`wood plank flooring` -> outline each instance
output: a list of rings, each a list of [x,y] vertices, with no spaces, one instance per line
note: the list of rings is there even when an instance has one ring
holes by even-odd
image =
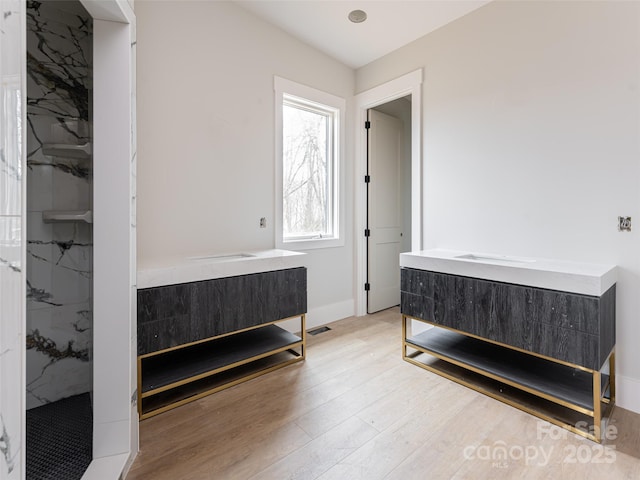
[[[330,324],[331,330],[308,338],[307,360],[140,422],[140,452],[126,480],[275,480],[296,479],[345,480],[508,479],[636,479],[640,478],[640,416],[616,407],[611,422],[618,436],[601,446],[401,360],[401,337],[400,314],[396,308],[373,315],[357,318],[353,317]]]

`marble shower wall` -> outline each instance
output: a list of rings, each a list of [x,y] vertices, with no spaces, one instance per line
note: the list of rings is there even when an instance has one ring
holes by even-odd
[[[26,409],[32,408],[70,396],[90,391],[92,387],[92,224],[82,221],[45,223],[42,212],[90,211],[92,207],[92,161],[91,156],[92,20],[78,2],[48,2],[28,1],[26,13],[27,37],[27,228],[26,281],[27,285],[26,372]],[[77,149],[59,148],[54,145],[73,145]]]
[[[0,480],[16,480],[22,478],[24,464],[22,426],[24,419],[23,347],[24,343],[23,328],[25,294],[24,289],[25,278],[24,265],[24,227],[22,194],[24,190],[22,155],[23,151],[24,99],[21,93],[24,83],[24,46],[25,4],[20,0],[2,0],[0,15],[0,386]]]

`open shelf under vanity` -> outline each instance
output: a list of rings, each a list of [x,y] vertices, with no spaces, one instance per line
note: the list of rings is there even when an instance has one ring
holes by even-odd
[[[291,333],[279,326],[275,323],[190,344],[152,353],[138,357],[138,363],[141,419],[147,418],[221,390],[299,361],[304,360],[304,335]],[[299,317],[301,332],[304,332],[304,314]]]

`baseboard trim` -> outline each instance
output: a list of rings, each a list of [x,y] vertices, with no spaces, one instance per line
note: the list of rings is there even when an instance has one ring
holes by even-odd
[[[94,458],[82,477],[82,480],[87,480],[124,479],[123,474],[129,455],[125,453],[116,455],[99,458]]]
[[[616,404],[625,409],[640,414],[640,381],[632,378],[620,375],[616,375]]]
[[[345,301],[336,303],[316,308],[310,309],[307,315],[306,322],[306,328],[310,329],[325,325],[329,323],[349,317],[354,315],[355,309],[354,299],[352,299]]]
[[[306,331],[354,315],[354,299],[309,309],[306,315]],[[300,325],[298,320],[290,320],[286,322],[278,323],[281,327],[294,332],[299,330]]]

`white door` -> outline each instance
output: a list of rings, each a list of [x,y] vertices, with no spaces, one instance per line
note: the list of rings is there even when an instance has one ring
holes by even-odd
[[[368,153],[368,172],[369,176],[368,191],[368,280],[369,288],[367,302],[367,312],[372,313],[400,304],[400,280],[399,257],[401,246],[402,227],[401,196],[401,163],[403,143],[403,126],[401,120],[374,110],[369,110]]]

